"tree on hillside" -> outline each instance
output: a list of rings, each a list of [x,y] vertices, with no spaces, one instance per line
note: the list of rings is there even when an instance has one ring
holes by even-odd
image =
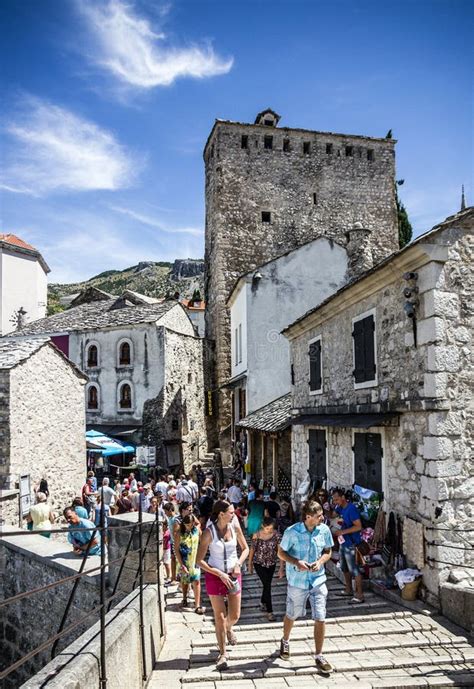
[[[402,248],[411,241],[413,231],[412,226],[409,220],[407,212],[399,196],[397,187],[402,185],[405,181],[402,179],[396,181],[396,199],[398,223],[399,241],[399,248]]]

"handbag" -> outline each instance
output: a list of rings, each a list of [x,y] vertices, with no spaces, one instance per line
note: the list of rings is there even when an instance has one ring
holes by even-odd
[[[355,546],[356,556],[356,563],[364,567],[365,563],[365,557],[369,555],[371,549],[369,545],[365,540],[361,540],[361,542]]]

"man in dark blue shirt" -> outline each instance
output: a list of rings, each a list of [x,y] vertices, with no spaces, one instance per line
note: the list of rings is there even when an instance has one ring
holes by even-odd
[[[335,506],[335,511],[343,518],[343,524],[340,530],[333,532],[334,538],[338,540],[340,544],[340,549],[339,547],[341,571],[343,572],[345,580],[345,590],[339,595],[351,597],[351,603],[359,604],[364,602],[362,583],[363,568],[358,565],[356,559],[356,547],[361,541],[361,534],[362,526],[360,514],[354,504],[348,501],[343,490],[336,489],[333,493],[333,502]],[[355,595],[353,592],[352,581],[353,577],[355,580]]]

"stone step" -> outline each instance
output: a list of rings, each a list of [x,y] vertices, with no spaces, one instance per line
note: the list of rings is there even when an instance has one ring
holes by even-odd
[[[393,634],[388,633],[368,635],[348,638],[341,634],[337,637],[328,637],[325,641],[325,654],[349,654],[360,652],[376,650],[413,649],[442,647],[443,649],[461,647],[465,647],[470,642],[465,638],[451,638],[446,635],[441,635],[431,630],[406,633],[401,637],[398,632]],[[262,656],[271,657],[277,657],[279,649],[279,638],[272,641],[265,640],[264,644],[254,644],[244,638],[243,643],[229,649],[229,656],[231,660],[261,660]],[[291,650],[292,658],[311,655],[314,648],[314,642],[312,636],[308,635],[304,640],[298,640],[292,637]],[[190,661],[191,667],[198,665],[208,664],[217,658],[218,653],[216,643],[212,649],[207,648],[207,654],[201,649],[191,654]]]
[[[391,607],[391,603],[376,598],[373,600],[369,600],[355,606],[350,607],[346,604],[334,605],[328,606],[327,611],[328,618],[340,615],[349,616],[352,614],[356,615],[363,611],[369,614],[385,610]],[[252,611],[245,609],[240,616],[240,623],[254,623],[261,619],[266,619],[265,614],[255,609]],[[274,614],[282,619],[286,610],[286,608],[283,602],[274,606]],[[306,617],[311,616],[311,611],[309,607],[306,613]]]
[[[440,665],[452,666],[456,664],[466,664],[469,670],[474,660],[474,648],[470,645],[450,645],[445,647],[441,646],[397,650],[375,649],[345,653],[329,652],[325,653],[326,658],[334,665],[336,677],[338,673],[357,673],[369,671],[390,670],[394,671],[394,675],[403,674],[407,668],[427,667],[427,674]],[[229,668],[223,672],[217,671],[212,664],[207,668],[200,666],[190,669],[182,679],[183,684],[199,682],[231,681],[262,678],[268,679],[281,678],[297,678],[305,676],[316,676],[313,656],[309,655],[284,661],[275,656],[257,661],[233,660],[229,653]],[[269,689],[273,689],[273,682],[270,682]],[[377,686],[391,686],[378,684]]]
[[[369,623],[376,624],[378,630],[383,629],[390,621],[407,619],[405,620],[409,621],[415,617],[426,617],[406,610],[393,610],[395,611],[379,613],[372,617],[365,614],[355,614],[352,616],[346,616],[334,617],[326,620],[326,629],[329,634],[332,626],[347,624],[351,624],[351,631],[358,628],[360,629],[362,633],[368,633],[364,624]],[[268,623],[269,622],[250,626],[237,624],[234,628],[235,632],[243,631],[248,634],[265,631],[265,636],[273,631],[281,631],[282,622]],[[313,628],[314,622],[311,620],[300,619],[295,622],[293,629],[304,628]],[[204,626],[201,631],[201,635],[214,634],[214,627],[211,618],[208,619],[208,627]]]
[[[444,636],[448,638],[467,640],[466,636],[454,636],[445,631],[441,630],[428,619],[420,615],[420,619],[400,620],[396,619],[383,621],[367,619],[366,623],[360,624],[352,624],[348,619],[338,620],[337,624],[327,624],[326,633],[326,640],[336,641],[350,639],[359,642],[377,635],[383,639],[382,635],[404,635],[417,632],[431,633]],[[249,627],[239,631],[239,648],[244,647],[255,648],[262,644],[269,644],[277,641],[281,638],[282,624],[271,629],[265,628],[265,634],[260,630],[254,630]],[[202,637],[192,641],[191,645],[193,649],[208,648],[215,643],[214,629],[211,625],[211,629],[203,630]],[[296,642],[311,640],[313,636],[313,624],[302,627],[295,626],[292,635],[292,640]]]

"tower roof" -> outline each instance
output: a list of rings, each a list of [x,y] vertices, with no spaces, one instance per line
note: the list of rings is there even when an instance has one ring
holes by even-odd
[[[0,247],[4,246],[17,253],[30,255],[36,257],[40,263],[45,273],[49,273],[50,269],[39,251],[34,247],[16,235],[11,233],[0,233]]]
[[[268,120],[268,126],[276,126],[281,118],[281,116],[273,110],[268,108],[258,113],[255,120],[255,124],[267,124],[266,119]]]

